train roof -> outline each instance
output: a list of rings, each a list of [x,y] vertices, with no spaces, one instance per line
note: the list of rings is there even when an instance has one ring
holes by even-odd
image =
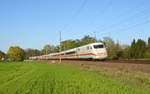
[[[95,45],[104,44],[101,42],[95,42],[97,43],[92,43],[85,45],[78,47],[77,48],[88,46]]]

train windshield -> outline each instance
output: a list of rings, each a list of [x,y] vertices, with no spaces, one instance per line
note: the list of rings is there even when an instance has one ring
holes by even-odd
[[[96,49],[100,48],[104,48],[104,45],[94,45],[95,50]]]

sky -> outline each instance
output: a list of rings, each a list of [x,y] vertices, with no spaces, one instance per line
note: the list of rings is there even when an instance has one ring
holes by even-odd
[[[150,35],[150,0],[0,0],[0,50],[7,52],[10,46],[19,46],[24,49],[30,48],[37,49],[42,49],[44,45],[48,44],[55,45],[59,45],[59,32],[62,32],[62,41],[70,39],[80,39],[87,35],[94,37],[94,32],[96,32],[97,39],[103,40],[104,37],[111,37],[114,41],[118,41],[122,44],[130,44],[133,39],[142,39],[146,41]]]

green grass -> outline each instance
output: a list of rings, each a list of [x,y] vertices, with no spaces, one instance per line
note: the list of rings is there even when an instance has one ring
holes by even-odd
[[[128,85],[125,85],[121,83],[107,78],[100,75],[96,73],[90,72],[85,72],[79,69],[60,65],[54,65],[42,63],[28,62],[20,63],[22,62],[18,63],[0,63],[0,94],[150,94],[150,91],[143,90],[139,88],[135,88]]]

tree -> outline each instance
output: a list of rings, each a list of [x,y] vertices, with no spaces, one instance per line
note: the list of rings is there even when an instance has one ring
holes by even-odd
[[[15,47],[10,47],[7,53],[8,57],[11,61],[23,61],[25,57],[25,53],[23,49],[18,46],[13,46]]]
[[[29,59],[28,58],[33,56],[33,49],[27,48],[29,49],[25,49],[25,59]]]
[[[118,41],[115,45],[116,56],[115,59],[120,59],[121,58],[123,54],[123,50]]]
[[[54,50],[53,48],[52,53],[54,53],[59,52],[59,48],[61,47],[58,46],[54,46]]]
[[[137,43],[136,44],[136,51],[135,55],[136,53],[136,58],[144,58],[145,57],[146,47],[146,42],[144,40],[138,39]]]
[[[108,58],[111,59],[118,59],[118,56],[120,54],[116,53],[119,52],[120,47],[118,42],[118,44],[114,44],[116,43],[111,39],[113,38],[108,37],[104,37],[104,38],[103,42],[106,47],[108,55]],[[118,54],[118,55],[117,55],[117,54]]]
[[[86,36],[84,36],[81,40],[81,45],[85,45],[91,43],[96,42],[95,38],[91,37],[88,35]]]
[[[40,56],[41,55],[41,51],[37,49],[34,49],[33,52],[33,56]]]
[[[61,43],[61,49],[62,51],[74,48],[78,47],[78,45],[77,41],[73,40],[67,40],[62,42]]]
[[[54,52],[55,46],[51,45],[45,45],[42,50],[42,55],[46,55],[51,53]]]
[[[136,44],[135,39],[134,39],[131,44],[130,53],[131,58],[135,58],[136,56]]]
[[[5,57],[5,53],[1,51],[0,52],[0,61],[2,61]]]
[[[25,58],[28,59],[29,57],[36,56],[40,56],[41,55],[41,51],[37,49],[33,49],[29,48],[25,50]]]
[[[150,53],[150,36],[148,39],[148,50]]]
[[[150,36],[148,39],[147,50],[145,54],[145,58],[150,59]]]
[[[62,51],[74,48],[84,45],[91,43],[96,42],[95,38],[91,37],[88,35],[86,37],[85,35],[82,39],[78,40],[80,39],[74,40],[68,40],[61,42],[61,49]]]
[[[123,51],[122,54],[121,59],[130,59],[130,46],[129,45],[126,45],[122,46]]]

